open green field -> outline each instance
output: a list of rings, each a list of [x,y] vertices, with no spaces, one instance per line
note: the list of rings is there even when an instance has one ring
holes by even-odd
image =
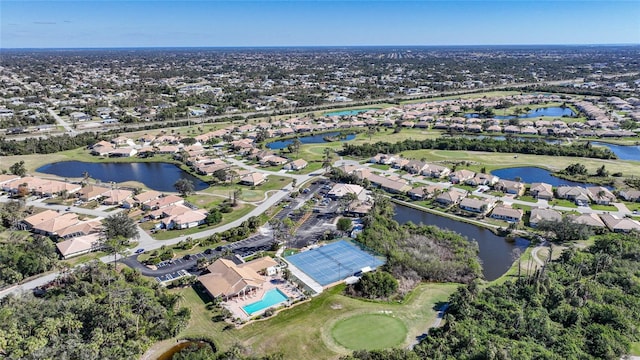
[[[639,356],[640,356],[640,342],[635,342],[631,344],[631,348],[630,355]]]
[[[261,201],[265,199],[265,193],[272,191],[279,190],[291,183],[293,181],[290,177],[275,175],[268,175],[267,181],[260,185],[253,187],[242,185],[219,185],[210,187],[200,192],[204,194],[210,194],[229,198],[235,189],[241,189],[241,193],[239,199],[243,201],[252,202]]]
[[[424,333],[436,318],[435,307],[448,299],[459,285],[455,284],[421,284],[410,293],[402,303],[390,303],[359,300],[342,295],[344,286],[338,286],[327,290],[309,301],[283,311],[270,319],[249,324],[239,329],[223,330],[226,322],[215,322],[211,320],[216,314],[216,310],[207,310],[206,305],[200,295],[192,288],[173,290],[181,295],[180,306],[188,307],[191,311],[191,319],[187,328],[176,337],[154,345],[153,352],[159,354],[174,345],[177,339],[182,338],[204,337],[213,339],[219,348],[226,349],[235,343],[239,343],[249,348],[256,354],[282,353],[285,359],[330,359],[352,352],[333,340],[332,330],[338,321],[362,314],[379,314],[383,311],[399,320],[407,330],[402,346],[408,345],[412,339]]]
[[[406,340],[407,329],[402,321],[392,316],[384,314],[360,314],[341,320],[335,324],[331,331],[333,339],[339,344],[351,350],[359,350],[364,349],[369,350],[390,348],[397,346]]]
[[[459,99],[466,99],[488,97],[501,97],[513,95],[518,95],[522,92],[518,91],[491,91],[489,92],[480,92],[465,94],[429,98],[404,101],[401,102],[402,105],[407,104],[418,103],[422,103],[436,100]]]
[[[522,167],[531,166],[543,168],[552,171],[559,171],[574,163],[578,162],[585,165],[589,173],[595,173],[597,169],[603,165],[609,168],[622,172],[623,176],[640,176],[640,167],[635,161],[615,160],[553,156],[521,154],[465,151],[445,150],[430,150],[417,150],[405,151],[401,153],[402,157],[417,159],[425,158],[428,161],[459,160],[466,160],[474,163],[469,169],[477,171],[484,167],[489,171],[501,168],[512,167]]]

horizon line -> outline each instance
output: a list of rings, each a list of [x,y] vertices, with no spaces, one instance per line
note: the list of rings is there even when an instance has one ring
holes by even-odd
[[[444,44],[436,45],[412,45],[408,44],[386,45],[242,45],[210,46],[206,45],[190,46],[176,46],[172,45],[162,46],[112,46],[80,47],[0,47],[0,51],[3,50],[89,50],[152,49],[262,49],[311,48],[388,48],[392,47],[409,48],[433,48],[456,47],[460,48],[471,47],[555,47],[603,46],[640,46],[640,43],[571,43],[567,44],[557,43],[547,44],[533,43],[527,44],[454,44],[448,45]]]

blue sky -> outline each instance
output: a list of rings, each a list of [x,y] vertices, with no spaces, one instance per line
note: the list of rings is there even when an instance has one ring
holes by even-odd
[[[508,0],[502,1],[356,1],[154,1],[14,1],[0,0],[0,48],[143,47],[236,46],[312,46],[421,45],[554,44],[585,44],[640,43],[640,1],[573,1],[569,0],[541,1]]]

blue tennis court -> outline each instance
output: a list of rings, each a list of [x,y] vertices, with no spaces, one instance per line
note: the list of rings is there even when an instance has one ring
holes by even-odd
[[[374,269],[383,264],[384,262],[353,244],[345,240],[341,240],[315,249],[310,250],[287,257],[286,260],[298,268],[323,286],[342,280],[367,267]]]

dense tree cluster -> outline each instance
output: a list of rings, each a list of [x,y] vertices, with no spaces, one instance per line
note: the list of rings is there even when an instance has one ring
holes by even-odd
[[[47,154],[84,147],[92,145],[101,140],[95,133],[82,133],[75,136],[70,136],[66,134],[58,136],[52,136],[47,138],[31,137],[21,141],[15,140],[8,140],[4,138],[0,138],[0,156],[36,154]]]
[[[401,279],[433,281],[446,281],[467,283],[481,276],[481,266],[478,261],[477,254],[478,250],[477,243],[468,241],[455,232],[443,230],[433,226],[419,226],[409,223],[402,225],[393,220],[393,207],[389,199],[380,197],[375,200],[375,205],[370,214],[365,218],[365,229],[358,237],[358,241],[377,252],[384,255],[387,259],[386,267],[396,278]]]
[[[280,354],[272,354],[261,356],[246,355],[246,350],[240,345],[235,345],[223,352],[217,352],[212,346],[207,344],[208,345],[192,345],[184,349],[173,355],[172,360],[282,360],[283,356]]]
[[[55,246],[48,238],[37,235],[33,236],[16,232],[11,232],[7,237],[0,240],[0,287],[16,283],[28,277],[51,270],[58,261],[58,257]]]
[[[344,144],[340,155],[363,157],[370,157],[379,153],[396,154],[404,151],[428,149],[447,150],[460,150],[505,153],[515,153],[556,156],[583,157],[606,159],[615,159],[616,155],[609,149],[602,147],[593,147],[575,143],[570,145],[560,146],[542,141],[527,141],[510,138],[504,140],[488,139],[490,138],[478,139],[454,137],[452,138],[445,138],[418,140],[408,139],[397,143],[381,142],[358,145]]]
[[[3,358],[12,359],[129,359],[138,358],[153,342],[174,336],[187,324],[190,314],[188,309],[175,309],[179,296],[170,294],[157,284],[128,269],[120,274],[100,263],[94,262],[66,274],[50,286],[41,298],[28,295],[4,298],[0,303],[0,353]]]
[[[347,293],[357,296],[373,299],[384,299],[389,297],[397,291],[398,287],[398,282],[390,273],[383,271],[376,271],[363,274],[360,280],[347,288]]]
[[[566,249],[557,260],[547,263],[545,267],[521,278],[481,290],[475,282],[460,288],[451,296],[445,326],[432,330],[414,349],[414,354],[407,354],[407,350],[401,349],[378,352],[357,352],[347,359],[375,360],[392,359],[582,359],[619,359],[630,351],[630,343],[640,341],[640,281],[640,237],[636,234],[627,235],[609,234],[596,240],[595,244],[586,250]]]

